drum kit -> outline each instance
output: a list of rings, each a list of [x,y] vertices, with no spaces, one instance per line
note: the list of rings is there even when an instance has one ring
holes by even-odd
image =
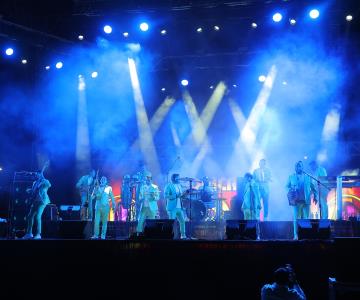
[[[189,188],[185,192],[182,198],[182,204],[185,209],[187,216],[190,221],[216,221],[216,214],[220,214],[215,209],[215,202],[223,200],[217,197],[217,190],[215,186],[211,186],[211,189],[207,190],[203,189],[197,189],[193,187],[193,183],[202,183],[202,181],[194,178],[180,178],[180,181],[184,181],[189,183]]]

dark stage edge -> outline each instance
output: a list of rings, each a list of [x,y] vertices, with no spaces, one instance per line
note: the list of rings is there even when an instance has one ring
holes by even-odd
[[[342,282],[360,282],[360,263],[357,256],[360,250],[360,238],[337,238],[333,240],[273,241],[251,241],[145,240],[140,241],[124,240],[4,240],[0,240],[1,258],[0,265],[2,276],[1,293],[15,299],[33,298],[38,299],[104,299],[108,297],[116,298],[147,299],[260,299],[260,288],[265,283],[271,281],[271,273],[279,266],[289,262],[294,266],[298,279],[307,295],[307,299],[329,299],[329,277],[333,277]],[[356,298],[349,297],[336,299],[360,299],[358,293]]]

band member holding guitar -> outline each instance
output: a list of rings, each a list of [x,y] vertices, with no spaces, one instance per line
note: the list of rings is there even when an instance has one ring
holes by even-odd
[[[145,178],[145,184],[141,185],[139,196],[139,200],[140,204],[138,222],[137,229],[136,229],[138,236],[143,232],[145,219],[154,219],[158,213],[158,201],[160,197],[160,192],[158,186],[152,183],[152,176],[150,171],[144,172]]]
[[[41,235],[42,227],[41,221],[42,215],[46,205],[50,203],[49,197],[47,193],[48,190],[51,186],[49,180],[45,179],[44,174],[45,169],[49,166],[49,162],[46,162],[43,167],[41,171],[36,173],[37,180],[33,184],[32,188],[27,190],[28,193],[30,193],[32,202],[29,213],[27,217],[27,226],[25,234],[23,239],[41,239]],[[34,219],[36,219],[37,224],[36,234],[37,235],[33,236],[32,231],[34,223]]]
[[[171,182],[166,185],[164,191],[165,198],[166,202],[166,208],[168,215],[170,219],[177,219],[180,225],[181,239],[186,239],[185,228],[185,217],[184,210],[182,204],[181,198],[183,195],[182,185],[181,187],[179,179],[179,174],[172,174],[171,178]]]
[[[295,173],[289,176],[286,186],[288,190],[288,194],[289,205],[293,206],[294,220],[294,239],[298,239],[297,230],[297,219],[308,219],[309,217],[311,198],[311,192],[314,196],[314,201],[316,205],[317,201],[317,191],[313,181],[310,176],[304,173],[303,169],[304,169],[302,161],[298,161],[295,166]]]
[[[91,195],[93,191],[93,187],[95,179],[96,174],[95,170],[91,170],[89,174],[82,176],[79,180],[76,185],[76,187],[79,191],[81,199],[81,203],[80,218],[82,220],[92,220],[93,218],[93,204]]]
[[[95,187],[94,193],[96,202],[95,205],[95,213],[94,230],[94,234],[91,239],[98,239],[99,235],[100,221],[102,222],[101,239],[106,239],[107,226],[108,218],[110,210],[109,200],[111,198],[113,211],[115,211],[116,204],[114,195],[112,191],[112,187],[107,184],[107,179],[105,176],[101,176],[100,185]]]

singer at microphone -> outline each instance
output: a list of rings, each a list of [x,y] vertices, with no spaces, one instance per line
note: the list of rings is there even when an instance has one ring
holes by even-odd
[[[310,213],[311,194],[313,194],[315,204],[317,201],[317,191],[314,182],[311,177],[304,172],[304,167],[302,161],[298,161],[295,165],[295,173],[291,174],[288,179],[286,186],[288,190],[288,198],[290,194],[296,199],[289,199],[289,203],[293,206],[294,222],[294,239],[298,239],[297,232],[297,219],[309,219]],[[295,195],[290,191],[296,191]]]

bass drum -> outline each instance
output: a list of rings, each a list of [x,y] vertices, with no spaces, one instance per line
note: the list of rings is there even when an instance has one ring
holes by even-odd
[[[185,201],[185,203],[184,204],[187,216],[191,221],[203,221],[206,215],[206,208],[204,204],[201,200],[194,200],[192,201]]]

